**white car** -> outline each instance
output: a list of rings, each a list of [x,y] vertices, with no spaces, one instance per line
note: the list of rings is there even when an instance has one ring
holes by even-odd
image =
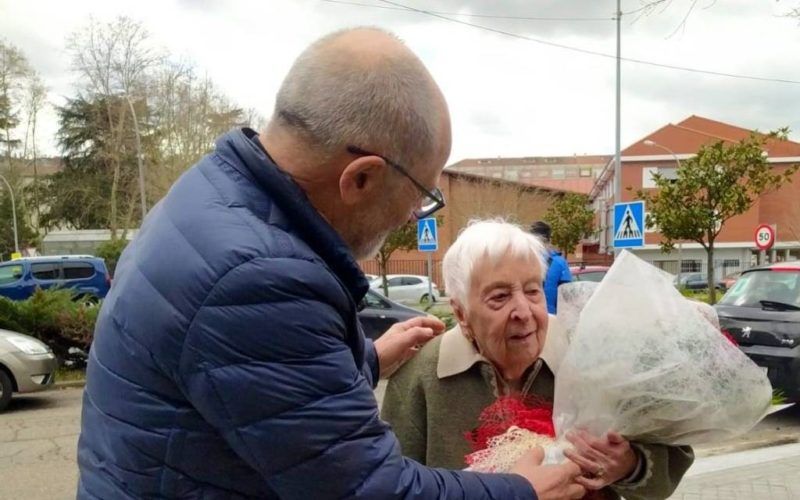
[[[0,413],[8,406],[13,392],[22,393],[34,392],[50,388],[54,382],[57,363],[55,355],[47,345],[32,337],[8,330],[0,330]]]
[[[397,301],[412,303],[427,303],[430,301],[429,290],[429,281],[427,276],[409,275],[387,275],[388,293],[388,298]],[[383,295],[383,281],[380,276],[370,283],[370,287],[377,292]],[[432,285],[433,297],[433,302],[437,301],[440,296],[437,286],[434,282]]]

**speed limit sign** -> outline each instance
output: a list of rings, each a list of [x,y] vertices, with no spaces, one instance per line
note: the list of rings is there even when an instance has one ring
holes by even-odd
[[[762,224],[757,227],[755,234],[755,244],[759,250],[768,250],[774,245],[776,238],[775,231],[772,226],[766,224]]]

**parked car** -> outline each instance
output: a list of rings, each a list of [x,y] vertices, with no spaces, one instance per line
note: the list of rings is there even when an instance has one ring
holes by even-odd
[[[374,340],[378,338],[390,328],[393,324],[419,316],[425,316],[423,312],[402,305],[392,301],[384,297],[373,290],[369,290],[362,301],[360,310],[358,315],[364,331],[365,336]]]
[[[79,297],[95,300],[104,298],[110,288],[111,280],[103,259],[86,255],[66,255],[62,256],[30,257],[0,263],[0,295],[13,300],[25,300],[33,294],[37,287],[43,289],[58,287],[74,289]]]
[[[741,275],[741,272],[736,272],[726,276],[721,280],[717,284],[717,288],[722,289],[720,290],[726,291],[732,287]]]
[[[609,266],[570,266],[570,272],[573,278],[573,281],[581,281],[600,282],[605,275],[609,271]]]
[[[53,384],[57,365],[56,357],[47,345],[32,337],[8,330],[0,330],[0,413],[7,408],[13,393],[26,393],[44,390]]]
[[[680,275],[675,277],[674,284],[679,288],[691,290],[708,290],[707,274],[703,273],[683,273]],[[721,290],[721,286],[718,282],[714,287]]]
[[[425,303],[430,301],[429,292],[429,282],[428,277],[415,275],[387,275],[388,297],[395,301],[419,303]],[[370,283],[370,287],[374,290],[383,295],[383,285],[382,278],[379,277]],[[440,294],[435,283],[432,284],[433,297],[433,301],[438,300]]]
[[[716,306],[722,328],[737,341],[742,351],[766,372],[774,388],[779,389],[791,401],[800,401],[800,262],[776,264],[744,271],[737,281]]]

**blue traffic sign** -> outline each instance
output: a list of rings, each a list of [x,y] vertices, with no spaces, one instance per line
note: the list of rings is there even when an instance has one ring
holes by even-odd
[[[614,227],[613,248],[630,248],[641,247],[645,245],[644,230],[645,226],[644,213],[644,201],[633,201],[635,202],[617,203],[614,206]]]
[[[435,218],[427,218],[418,220],[417,236],[418,244],[418,250],[425,252],[435,252],[438,248],[438,243],[437,222]]]

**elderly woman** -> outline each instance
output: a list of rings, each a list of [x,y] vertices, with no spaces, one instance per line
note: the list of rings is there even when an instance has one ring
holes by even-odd
[[[465,467],[465,458],[472,450],[466,436],[478,426],[478,416],[500,396],[516,395],[552,402],[555,377],[566,346],[566,337],[553,316],[548,316],[543,286],[546,269],[546,251],[541,241],[515,225],[499,221],[483,221],[470,224],[446,253],[443,265],[445,282],[458,325],[429,343],[388,382],[381,416],[393,426],[405,455],[429,466],[452,468]],[[574,448],[564,453],[583,470],[582,484],[603,498],[654,499],[669,497],[694,459],[691,449],[629,442],[614,432],[596,438],[582,431],[567,435]]]

